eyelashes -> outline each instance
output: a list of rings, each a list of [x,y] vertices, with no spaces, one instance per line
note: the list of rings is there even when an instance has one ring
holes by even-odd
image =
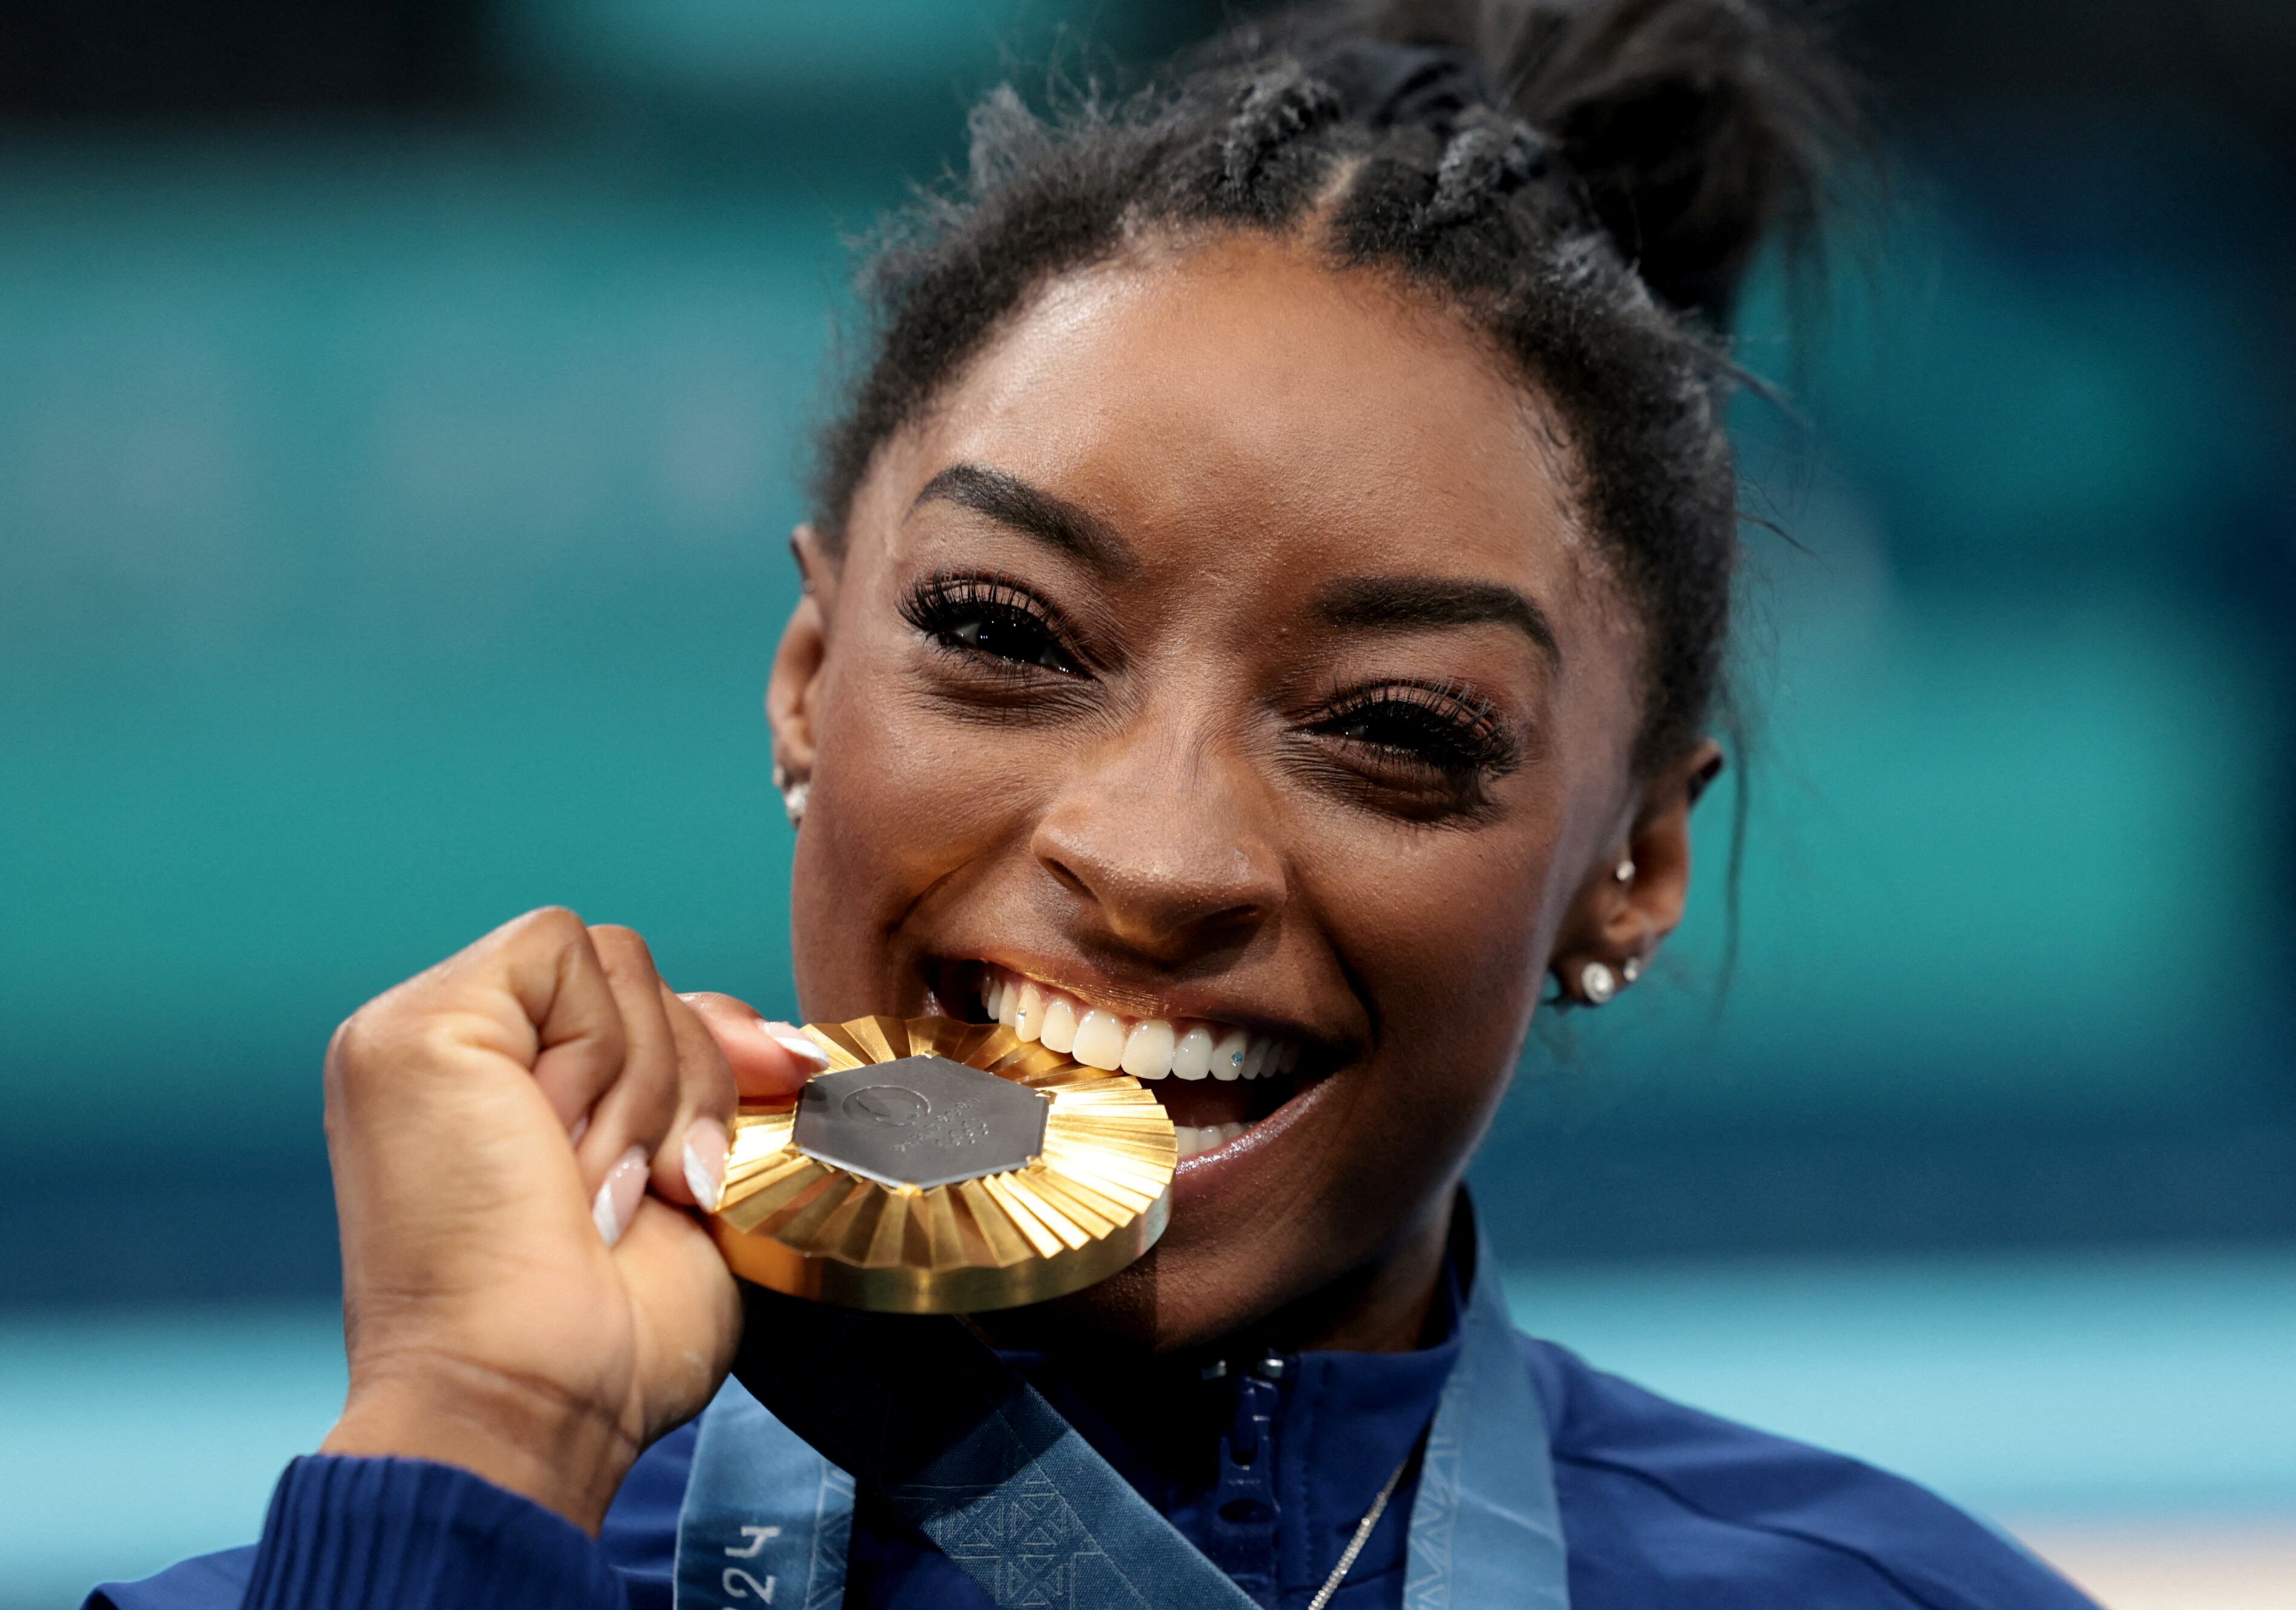
[[[1438,682],[1390,683],[1340,695],[1315,722],[1310,730],[1355,749],[1377,766],[1388,768],[1419,768],[1467,785],[1492,780],[1513,769],[1520,759],[1517,746],[1499,712],[1472,690],[1456,684]]]
[[[1067,647],[1062,621],[1047,604],[1027,589],[995,575],[931,576],[917,585],[903,600],[899,612],[914,628],[945,649],[977,660],[982,668],[1014,677],[1044,670],[1070,677],[1084,675],[1081,657]]]
[[[1315,751],[1311,767],[1338,785],[1413,817],[1475,811],[1487,805],[1486,786],[1520,766],[1522,750],[1513,727],[1491,702],[1466,684],[1407,679],[1378,683],[1334,694],[1292,727]],[[1078,698],[1089,699],[1103,665],[1075,645],[1078,637],[1054,607],[1028,587],[993,572],[934,574],[917,582],[902,598],[898,612],[911,627],[949,658],[950,697],[963,703],[1008,709],[1015,698],[1037,708],[1048,697],[1064,707]]]

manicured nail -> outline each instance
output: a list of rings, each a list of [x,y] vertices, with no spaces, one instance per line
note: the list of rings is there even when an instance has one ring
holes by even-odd
[[[617,1244],[635,1215],[644,1192],[648,1172],[646,1153],[635,1146],[625,1152],[610,1171],[593,1200],[593,1220],[603,1241],[610,1248]]]
[[[684,1175],[695,1202],[704,1211],[716,1211],[721,1198],[730,1143],[725,1126],[713,1118],[698,1119],[690,1126],[683,1154]]]
[[[801,1060],[819,1067],[827,1067],[829,1061],[829,1055],[792,1024],[759,1018],[758,1024],[766,1034]]]

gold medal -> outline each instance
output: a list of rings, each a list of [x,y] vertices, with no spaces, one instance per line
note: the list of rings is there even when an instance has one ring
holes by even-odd
[[[1134,1078],[1088,1067],[994,1024],[875,1016],[803,1030],[831,1058],[794,1102],[742,1104],[720,1203],[708,1222],[735,1275],[782,1293],[882,1312],[980,1312],[1044,1301],[1100,1281],[1146,1253],[1165,1229],[1177,1157],[1174,1127],[1160,1102]]]

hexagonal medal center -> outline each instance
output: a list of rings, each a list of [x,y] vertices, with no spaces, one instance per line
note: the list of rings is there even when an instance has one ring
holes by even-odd
[[[926,1188],[1023,1168],[1041,1153],[1049,1103],[1044,1096],[991,1073],[929,1054],[818,1075],[805,1086],[799,1102],[792,1138],[796,1146],[816,1160],[889,1186]]]

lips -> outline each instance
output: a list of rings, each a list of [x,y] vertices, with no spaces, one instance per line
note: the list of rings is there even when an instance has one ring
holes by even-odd
[[[1239,1138],[1296,1093],[1303,1082],[1297,1075],[1303,1047],[1287,1038],[1201,1017],[1137,1015],[998,966],[983,964],[977,990],[985,1015],[1009,1027],[1023,1040],[1037,1041],[1088,1066],[1126,1072],[1142,1080],[1163,1102],[1174,1120],[1182,1161],[1219,1150]]]

